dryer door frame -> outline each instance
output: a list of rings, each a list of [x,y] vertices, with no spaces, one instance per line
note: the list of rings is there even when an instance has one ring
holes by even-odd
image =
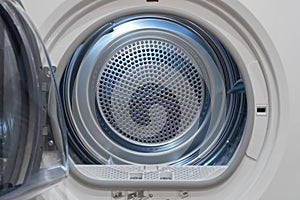
[[[54,78],[54,71],[44,47],[36,31],[24,13],[22,7],[18,2],[12,1],[0,1],[0,27],[1,31],[0,38],[0,131],[0,160],[1,164],[0,179],[0,193],[1,199],[26,199],[36,194],[37,190],[48,188],[49,186],[61,181],[67,175],[67,146],[63,122],[65,121],[61,117],[60,100]]]

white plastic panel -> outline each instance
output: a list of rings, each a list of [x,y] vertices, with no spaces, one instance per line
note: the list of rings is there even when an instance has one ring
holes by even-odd
[[[265,137],[266,131],[267,133],[268,117],[269,117],[268,112],[268,102],[267,93],[266,82],[263,76],[260,65],[257,61],[254,61],[247,66],[247,68],[253,89],[254,97],[255,112],[253,128],[251,139],[247,150],[247,155],[254,159],[257,159],[260,153],[264,143]]]
[[[105,165],[76,165],[77,169],[83,174],[89,178],[99,181],[157,181],[157,185],[162,184],[163,181],[175,181],[179,184],[183,181],[187,183],[197,181],[203,181],[217,177],[224,172],[228,168],[225,166],[145,166],[123,165],[117,165],[113,166]]]

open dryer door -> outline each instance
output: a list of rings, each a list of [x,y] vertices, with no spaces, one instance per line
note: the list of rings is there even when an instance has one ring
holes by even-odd
[[[29,198],[32,194],[36,194],[37,188],[40,192],[45,188],[57,183],[65,177],[67,173],[67,159],[65,130],[61,113],[58,92],[55,84],[53,68],[50,63],[44,47],[39,37],[24,14],[21,6],[17,3],[13,1],[0,1],[0,114],[0,199],[16,199],[21,196],[25,199]]]

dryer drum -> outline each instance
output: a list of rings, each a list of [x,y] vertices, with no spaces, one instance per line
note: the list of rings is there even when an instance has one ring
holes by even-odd
[[[202,110],[208,107],[202,105],[209,102],[203,102],[203,95],[205,90],[201,76],[201,73],[189,59],[189,58],[179,47],[161,40],[139,40],[128,44],[113,55],[107,63],[99,77],[97,94],[98,106],[102,116],[119,135],[126,137],[123,139],[135,143],[140,143],[143,145],[166,143],[182,134],[193,126],[196,126],[198,118],[204,116],[198,115]]]
[[[148,14],[142,15],[128,16],[114,21],[103,26],[79,45],[73,55],[65,72],[61,87],[62,96],[66,117],[68,122],[70,142],[75,161],[80,162],[102,164],[112,162],[118,164],[137,164],[202,165],[225,165],[230,161],[242,140],[246,121],[247,105],[245,91],[242,78],[234,61],[230,54],[217,38],[204,28],[189,21],[173,16]]]

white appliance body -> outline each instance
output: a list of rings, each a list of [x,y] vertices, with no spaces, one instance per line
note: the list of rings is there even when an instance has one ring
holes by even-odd
[[[237,199],[250,200],[258,199],[265,200],[285,199],[296,200],[300,198],[300,174],[298,169],[300,164],[299,127],[300,96],[298,79],[300,71],[298,59],[300,50],[300,43],[298,39],[300,32],[300,28],[297,23],[300,16],[298,9],[300,5],[299,1],[293,0],[287,1],[232,0],[201,2],[203,1],[163,0],[155,1],[131,0],[110,1],[102,0],[97,1],[63,0],[42,1],[38,0],[22,0],[26,11],[36,25],[44,41],[53,65],[58,67],[56,71],[59,80],[62,75],[62,67],[72,55],[70,49],[75,49],[79,40],[85,37],[104,21],[113,20],[114,15],[121,16],[130,13],[144,13],[149,11],[175,13],[180,13],[196,21],[202,19],[208,26],[223,27],[221,19],[216,19],[215,24],[211,24],[215,16],[209,11],[218,9],[232,11],[231,15],[224,15],[224,21],[231,17],[230,22],[235,21],[234,17],[241,15],[245,21],[238,19],[237,23],[241,29],[249,26],[254,30],[252,37],[259,37],[245,42],[254,43],[259,40],[265,45],[267,53],[271,54],[271,60],[273,68],[263,69],[267,82],[266,87],[270,92],[268,98],[268,109],[277,106],[276,114],[270,115],[268,127],[259,126],[255,131],[263,136],[250,140],[250,144],[247,150],[247,155],[227,179],[219,184],[214,184],[209,186],[189,189],[184,186],[182,190],[178,187],[160,190],[156,188],[125,188],[109,188],[99,182],[99,187],[83,181],[75,175],[76,167],[71,163],[71,171],[67,179],[59,185],[35,198],[41,200],[54,200],[64,199],[81,200],[86,199],[93,200],[124,199],[128,200],[135,199],[172,200],[182,199],[197,200],[213,200],[220,199],[233,200]],[[239,40],[239,36],[233,35],[230,41]],[[227,37],[231,33],[222,32]],[[277,97],[271,96],[275,93],[279,95]],[[251,30],[246,33],[251,35]],[[203,5],[208,5],[205,9]],[[243,53],[243,48],[239,49]]]

